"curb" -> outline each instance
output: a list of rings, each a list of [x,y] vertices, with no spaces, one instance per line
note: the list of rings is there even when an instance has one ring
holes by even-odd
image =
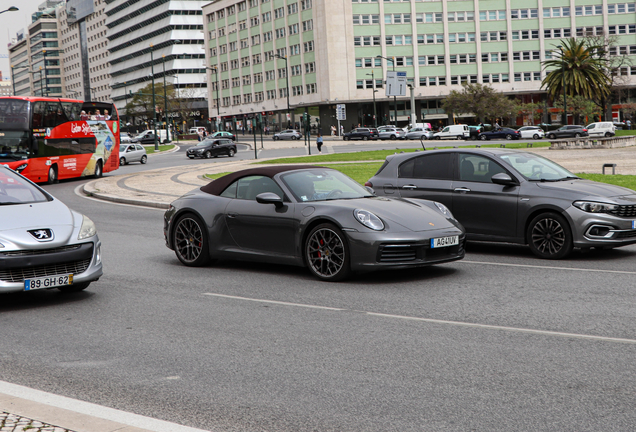
[[[169,204],[155,201],[141,200],[120,197],[102,193],[92,185],[100,180],[96,179],[82,185],[82,191],[86,196],[117,203],[149,207],[163,209],[169,209]]]

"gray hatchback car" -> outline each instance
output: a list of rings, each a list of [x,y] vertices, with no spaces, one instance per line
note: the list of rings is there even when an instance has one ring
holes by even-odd
[[[445,204],[466,229],[468,240],[476,240],[528,244],[535,255],[548,259],[559,259],[568,256],[574,248],[613,248],[636,243],[636,192],[626,188],[582,179],[550,160],[530,152],[500,149],[449,149],[414,153],[396,154],[388,157],[378,172],[365,185],[374,188],[378,195],[432,200]]]

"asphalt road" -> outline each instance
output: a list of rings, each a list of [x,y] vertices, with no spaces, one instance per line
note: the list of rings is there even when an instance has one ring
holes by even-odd
[[[636,370],[635,246],[608,251],[577,252],[566,261],[544,261],[534,258],[527,248],[513,245],[469,244],[466,260],[423,269],[361,275],[341,284],[317,282],[302,268],[227,262],[204,268],[185,268],[163,244],[162,211],[111,204],[77,196],[74,191],[84,180],[45,186],[48,191],[95,221],[103,244],[104,276],[82,293],[66,295],[53,291],[1,296],[0,303],[0,380],[191,426],[218,431],[597,431],[632,430],[636,421]],[[152,157],[148,165],[129,165],[119,170],[155,168],[162,163],[190,163],[182,153]]]

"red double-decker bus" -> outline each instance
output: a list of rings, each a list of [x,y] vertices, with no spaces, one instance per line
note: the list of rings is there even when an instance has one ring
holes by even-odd
[[[119,151],[120,137],[118,113],[115,106],[111,103],[87,102],[71,99],[43,97],[17,97],[0,97],[0,164],[6,165],[35,182],[55,183],[59,180],[85,176],[101,177],[103,173],[117,169],[119,165]]]

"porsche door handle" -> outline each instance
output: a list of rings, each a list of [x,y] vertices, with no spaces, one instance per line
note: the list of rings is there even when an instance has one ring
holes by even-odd
[[[401,187],[404,189],[410,189],[412,190],[417,188],[417,186],[413,185],[405,185]]]
[[[228,213],[227,216],[229,218],[234,218],[238,217],[238,213]]]
[[[454,189],[454,192],[459,192],[464,193],[472,191],[468,188],[463,187],[459,187]]]

